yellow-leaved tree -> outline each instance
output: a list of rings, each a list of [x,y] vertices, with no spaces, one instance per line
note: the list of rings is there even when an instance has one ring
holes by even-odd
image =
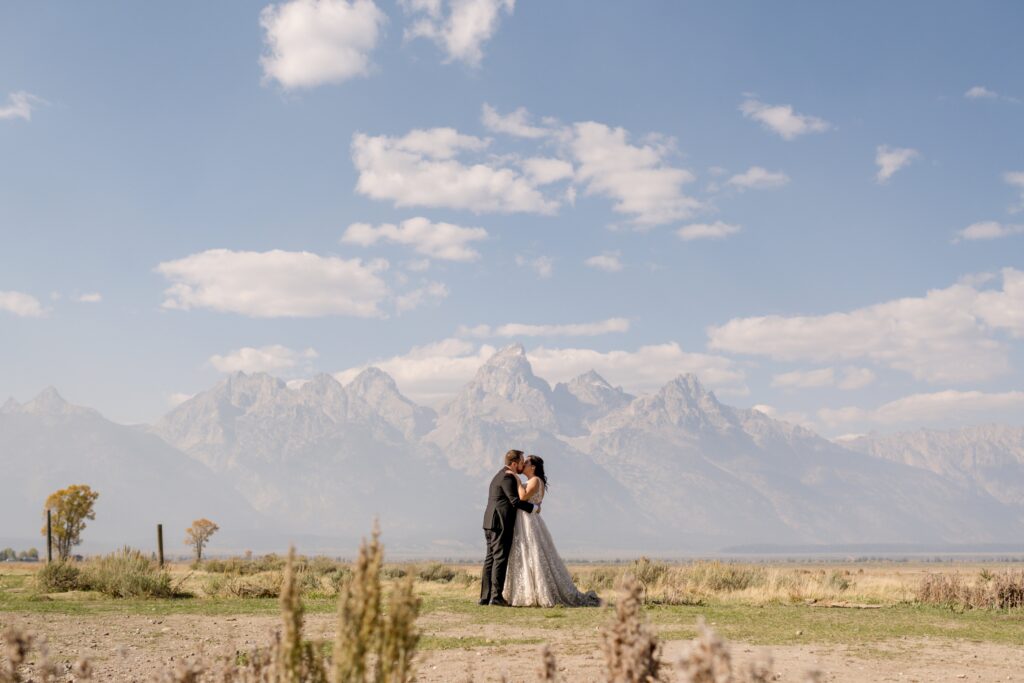
[[[194,549],[196,562],[201,561],[202,553],[205,546],[211,537],[219,528],[215,523],[205,518],[194,520],[190,527],[186,531],[185,544],[190,546]]]
[[[72,485],[53,493],[45,500],[44,517],[47,510],[51,511],[52,532],[59,560],[65,561],[69,558],[71,549],[81,543],[81,534],[86,526],[86,520],[95,520],[94,504],[100,493],[94,491],[87,485]],[[44,523],[42,534],[46,536],[47,530]]]

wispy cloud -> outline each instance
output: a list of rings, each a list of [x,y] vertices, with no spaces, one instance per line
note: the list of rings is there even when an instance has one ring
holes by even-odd
[[[771,105],[763,103],[755,99],[747,99],[738,107],[745,117],[758,122],[765,128],[777,134],[785,140],[790,141],[802,135],[813,133],[823,133],[832,127],[830,123],[820,118],[795,112],[791,105]]]
[[[7,104],[0,107],[0,120],[5,120],[22,119],[30,122],[35,105],[45,103],[41,98],[24,91],[18,91],[8,94]]]
[[[681,240],[690,241],[701,239],[708,239],[719,240],[741,231],[741,227],[737,225],[729,224],[719,221],[712,223],[696,223],[687,225],[680,228],[675,232]]]
[[[529,139],[536,139],[546,137],[552,133],[551,129],[535,126],[530,121],[530,114],[524,107],[520,107],[508,114],[504,115],[499,114],[495,108],[485,102],[482,107],[482,115],[481,119],[484,126],[491,131]]]
[[[972,224],[965,228],[957,232],[957,236],[953,240],[954,243],[964,240],[972,241],[981,240],[991,240],[1020,234],[1024,234],[1024,225],[1017,225],[1005,224],[995,221],[985,221]]]
[[[920,156],[917,150],[909,148],[896,148],[883,145],[876,147],[875,163],[879,168],[876,174],[876,182],[881,184],[886,182],[897,172]]]
[[[606,251],[601,254],[587,258],[584,262],[587,266],[607,272],[618,272],[623,270],[624,266],[621,260],[619,252]]]
[[[48,314],[48,310],[43,307],[39,300],[35,297],[26,293],[15,291],[0,291],[0,311],[8,312],[20,317],[44,317]]]
[[[483,58],[483,45],[493,37],[498,28],[502,14],[510,15],[514,12],[515,0],[400,0],[400,4],[415,20],[405,31],[405,39],[427,38],[439,46],[445,53],[445,62],[460,61],[470,66],[479,66]]]
[[[515,264],[520,267],[527,267],[535,271],[538,276],[542,279],[546,279],[552,277],[554,263],[552,257],[541,255],[542,256],[531,257],[520,255],[515,255]]]
[[[364,223],[356,223],[349,226],[340,240],[344,243],[368,246],[384,241],[409,246],[419,253],[435,259],[464,262],[476,260],[481,256],[469,243],[487,239],[486,229],[474,227],[464,227],[449,223],[433,223],[423,217],[416,217],[403,221],[399,224],[383,224],[377,227]]]
[[[623,333],[628,331],[630,327],[629,319],[623,318],[610,318],[603,321],[588,323],[554,324],[534,324],[510,323],[494,327],[487,325],[481,325],[470,327],[463,326],[459,328],[458,335],[480,338],[490,338],[501,337],[508,338],[531,337],[580,336],[598,336],[611,333]]]
[[[304,362],[317,358],[319,354],[311,347],[301,351],[294,350],[282,345],[270,345],[257,348],[251,347],[245,347],[234,350],[224,355],[214,355],[209,358],[209,364],[218,371],[225,373],[244,372],[248,373],[259,372],[275,373],[295,368]]]
[[[1015,213],[1024,210],[1024,171],[1010,171],[1003,174],[1003,178],[1005,182],[1019,191],[1020,195],[1019,204],[1010,208],[1011,213]]]
[[[780,171],[773,172],[759,166],[752,166],[745,172],[732,176],[727,182],[728,185],[742,189],[768,189],[781,187],[789,183],[790,179],[788,175]]]

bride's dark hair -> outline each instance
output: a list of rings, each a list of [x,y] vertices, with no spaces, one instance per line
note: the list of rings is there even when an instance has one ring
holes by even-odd
[[[525,464],[532,464],[535,468],[535,474],[544,484],[546,490],[548,487],[548,481],[544,469],[544,461],[540,456],[534,455],[529,455],[526,459]]]

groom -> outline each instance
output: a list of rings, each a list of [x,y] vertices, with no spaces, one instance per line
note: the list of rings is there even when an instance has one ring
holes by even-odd
[[[526,512],[540,512],[540,506],[519,500],[518,491],[518,476],[523,470],[523,452],[515,449],[506,452],[504,459],[505,467],[495,475],[490,484],[483,525],[487,548],[486,556],[483,567],[480,605],[509,606],[502,594],[504,587],[516,518],[516,510],[520,509]]]

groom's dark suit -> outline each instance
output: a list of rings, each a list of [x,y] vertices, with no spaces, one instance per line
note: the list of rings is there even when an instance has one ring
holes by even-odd
[[[521,509],[528,513],[533,511],[535,505],[520,500],[518,493],[518,478],[503,468],[493,478],[489,487],[488,500],[483,521],[483,526],[487,547],[487,551],[482,574],[481,602],[489,602],[496,599],[503,599],[503,592],[516,518],[516,510]]]

